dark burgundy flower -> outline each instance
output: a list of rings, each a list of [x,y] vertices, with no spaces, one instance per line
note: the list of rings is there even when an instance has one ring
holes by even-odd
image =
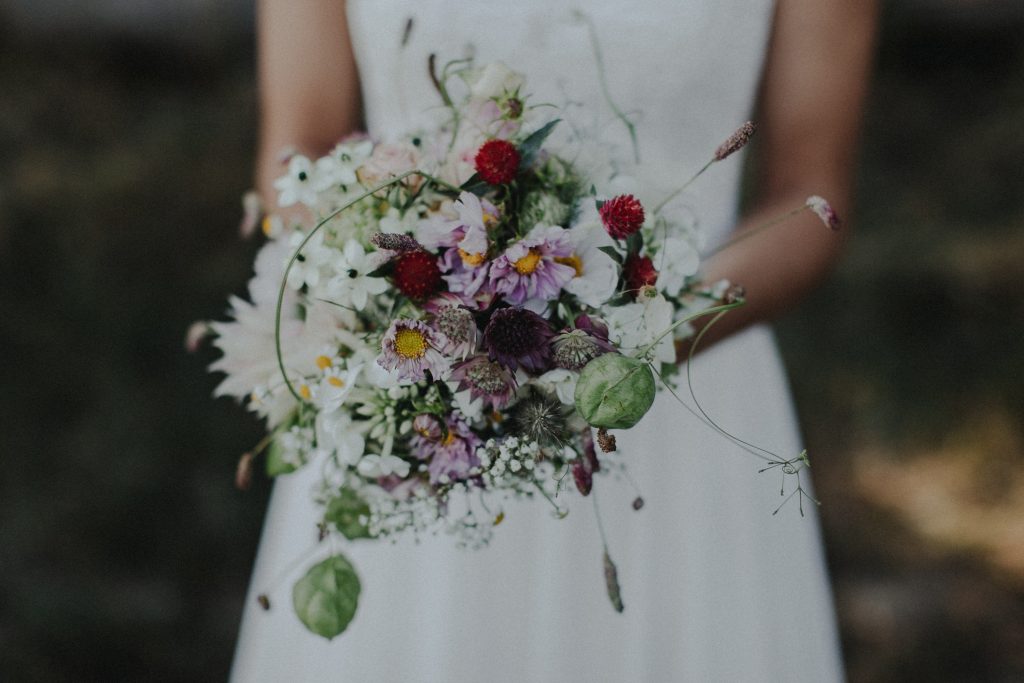
[[[521,159],[520,153],[513,144],[505,140],[495,139],[486,142],[480,147],[475,156],[474,162],[476,170],[484,181],[492,185],[500,185],[509,183],[515,178]]]
[[[397,288],[404,294],[412,299],[423,299],[435,293],[441,286],[441,273],[438,267],[434,256],[423,250],[402,252],[395,260],[394,281]]]
[[[554,334],[547,322],[540,316],[526,309],[518,308],[497,309],[492,315],[484,331],[483,345],[491,359],[512,370],[522,367],[529,372],[540,373],[547,369],[550,364],[550,352],[549,342]]]
[[[654,267],[651,258],[644,256],[639,256],[634,254],[627,257],[623,267],[623,275],[627,292],[635,298],[640,289],[645,286],[653,286],[657,282],[658,274]]]
[[[639,201],[632,194],[623,194],[615,197],[603,203],[599,210],[599,215],[606,230],[610,236],[616,239],[624,239],[635,233],[642,227],[645,217],[644,209]]]

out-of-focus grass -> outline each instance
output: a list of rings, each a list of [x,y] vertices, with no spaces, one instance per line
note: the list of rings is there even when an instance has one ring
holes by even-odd
[[[227,40],[201,54],[130,42],[64,37],[55,43],[0,34],[0,172],[0,416],[0,678],[7,680],[224,680],[267,491],[266,481],[244,496],[230,486],[235,457],[258,438],[259,426],[228,402],[208,399],[216,380],[204,373],[212,354],[184,355],[180,340],[192,319],[220,316],[227,292],[243,288],[255,245],[237,240],[238,200],[250,176],[255,121],[250,49],[246,41]],[[813,459],[851,680],[1012,680],[1024,676],[1024,590],[1022,457],[1024,256],[1024,48],[1021,25],[929,23],[929,12],[889,11],[866,128],[855,232],[847,258],[835,277],[779,328]]]
[[[1020,171],[1024,137],[1024,47],[1020,24],[974,27],[937,22],[889,11],[867,121],[854,236],[837,275],[779,328],[815,470],[851,680],[1017,680],[1024,675],[1024,484],[1019,474],[1024,455],[1024,174]]]

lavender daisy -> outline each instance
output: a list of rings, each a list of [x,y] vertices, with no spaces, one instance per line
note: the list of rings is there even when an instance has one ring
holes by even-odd
[[[444,484],[453,481],[461,481],[469,478],[471,470],[481,464],[475,452],[484,443],[470,428],[463,418],[456,413],[452,413],[446,420],[447,430],[443,437],[435,438],[424,437],[418,434],[412,437],[411,443],[413,455],[422,460],[429,460],[428,471],[431,484]]]
[[[491,359],[513,370],[521,367],[528,371],[535,373],[543,372],[550,364],[550,351],[549,342],[554,333],[544,318],[529,310],[520,308],[503,308],[493,313],[484,331],[483,345]]]
[[[529,300],[549,301],[557,297],[562,288],[576,277],[577,271],[573,266],[559,261],[573,256],[573,245],[566,230],[558,226],[538,225],[523,239],[509,247],[492,261],[488,277],[495,292],[504,296],[505,300],[514,305],[523,305]]]
[[[397,372],[399,378],[415,382],[424,379],[426,371],[430,371],[435,378],[440,377],[447,369],[447,363],[438,349],[444,344],[443,336],[433,330],[421,321],[405,319],[392,321],[382,341],[382,353],[377,359],[378,365],[391,372]]]
[[[470,391],[470,400],[481,399],[484,406],[490,406],[495,409],[500,409],[508,405],[515,394],[517,385],[514,375],[505,366],[490,360],[484,355],[479,354],[454,366],[450,379],[459,382],[458,391]]]

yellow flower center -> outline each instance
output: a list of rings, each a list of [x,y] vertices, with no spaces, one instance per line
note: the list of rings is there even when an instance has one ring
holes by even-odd
[[[446,435],[441,444],[444,448],[452,444],[456,437],[452,430],[449,430]]]
[[[261,224],[261,229],[265,236],[270,237],[272,233],[273,229],[273,222],[271,216],[267,215],[262,219]]]
[[[308,385],[302,384],[299,388],[299,394],[303,399],[308,400],[311,398],[311,391]]]
[[[333,365],[331,358],[325,355],[319,355],[316,360],[316,364],[319,369],[325,370]]]
[[[484,263],[486,259],[486,255],[483,253],[472,254],[461,249],[458,249],[459,255],[466,266],[473,267],[477,267]]]
[[[494,225],[498,222],[497,216],[487,212],[483,212],[483,224],[485,228],[489,228]]]
[[[575,277],[580,277],[583,273],[583,267],[582,260],[575,253],[567,257],[556,257],[554,260],[558,263],[570,266],[576,271]]]
[[[537,250],[531,249],[525,256],[515,261],[513,265],[518,273],[522,275],[529,275],[535,272],[541,260],[541,255]]]
[[[342,388],[345,386],[345,382],[340,378],[335,376],[331,376],[327,378],[327,382],[331,385],[338,388]]]
[[[397,331],[394,344],[396,353],[406,359],[418,359],[425,355],[427,348],[427,343],[423,334],[415,329],[402,329]]]

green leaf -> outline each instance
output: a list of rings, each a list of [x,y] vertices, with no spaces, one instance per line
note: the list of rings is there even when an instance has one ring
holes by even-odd
[[[345,557],[339,554],[330,557],[315,565],[293,587],[293,605],[297,615],[304,625],[312,632],[330,640],[344,631],[355,616],[360,590],[360,582],[354,569]]]
[[[491,186],[482,179],[478,173],[475,173],[461,185],[459,189],[465,191],[481,196],[489,190]]]
[[[284,460],[282,456],[282,448],[275,438],[268,447],[266,457],[266,471],[268,476],[273,477],[294,472],[297,468],[295,465]]]
[[[610,246],[599,246],[598,250],[606,254],[611,258],[617,263],[621,265],[624,261],[622,254],[614,247]]]
[[[531,134],[520,144],[518,148],[521,155],[520,169],[525,169],[532,165],[535,158],[543,143],[560,119],[555,119]]]
[[[328,503],[325,515],[325,519],[336,527],[349,540],[360,538],[370,538],[371,534],[366,524],[360,521],[360,517],[368,517],[370,513],[370,508],[367,502],[355,491],[349,488],[342,488],[337,496]]]
[[[639,230],[626,238],[626,244],[628,253],[633,254],[639,254],[643,247],[643,238]]]

